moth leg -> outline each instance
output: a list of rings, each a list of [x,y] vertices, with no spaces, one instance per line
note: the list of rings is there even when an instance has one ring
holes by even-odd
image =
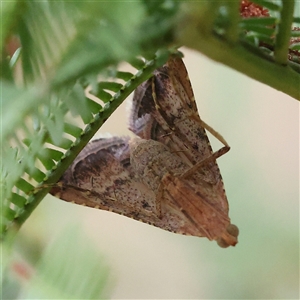
[[[214,161],[219,157],[223,155],[229,151],[230,147],[224,138],[216,131],[210,126],[202,120],[200,118],[200,122],[202,126],[203,127],[209,132],[222,143],[226,145],[220,149],[212,154],[212,155],[206,158],[199,162],[189,169],[179,176],[182,178],[186,178],[193,174],[195,172],[204,165],[210,162]]]
[[[215,152],[210,156],[204,159],[193,166],[179,176],[179,177],[184,178],[186,178],[193,174],[199,169],[206,164],[210,162],[214,161],[219,157],[223,155],[229,151],[231,147],[227,146],[222,147],[222,148]]]
[[[222,143],[226,146],[224,147],[228,147],[228,149],[225,153],[229,151],[230,147],[226,141],[222,136],[221,134],[220,134],[216,131],[210,126],[201,119],[200,118],[201,125],[217,139]],[[223,155],[222,153],[221,155]]]
[[[62,188],[63,186],[64,185],[60,182],[56,182],[58,183],[42,184],[40,185],[35,187],[30,191],[27,192],[27,194],[28,196],[36,194],[38,192],[43,189],[49,189],[58,190]],[[49,192],[50,194],[50,191]]]

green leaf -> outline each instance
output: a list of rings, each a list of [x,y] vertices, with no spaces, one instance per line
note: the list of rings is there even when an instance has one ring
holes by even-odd
[[[12,195],[11,202],[19,207],[24,207],[25,203],[26,203],[26,199],[18,194],[14,193]]]
[[[258,17],[254,17],[250,18],[244,19],[239,23],[242,28],[249,28],[246,26],[251,26],[249,25],[256,26],[272,26],[276,24],[277,18],[271,17],[262,17],[256,18]]]
[[[93,116],[90,111],[87,103],[87,99],[86,99],[84,90],[80,84],[76,83],[70,92],[64,100],[66,104],[69,108],[73,116],[75,116],[80,115],[84,122],[86,124],[90,122]]]
[[[4,207],[3,215],[5,219],[7,219],[9,221],[11,221],[15,219],[17,215],[15,211],[8,207]],[[1,226],[3,229],[3,226],[6,220],[3,220],[2,219]]]
[[[20,189],[22,191],[26,193],[28,193],[33,190],[33,186],[25,180],[22,178],[20,178],[16,184],[16,187]]]
[[[29,168],[29,170],[26,170],[26,173],[30,175],[30,177],[34,179],[37,182],[41,182],[45,179],[46,175],[42,171],[37,168]]]
[[[127,81],[131,79],[132,78],[132,74],[128,72],[124,72],[120,71],[116,73],[116,77],[117,77],[125,81]]]
[[[122,84],[114,82],[110,82],[104,81],[98,84],[98,88],[101,89],[105,89],[110,90],[112,91],[117,92],[122,88]],[[130,77],[131,79],[132,75],[132,73]]]
[[[65,123],[64,126],[64,132],[65,132],[75,137],[81,136],[79,135],[82,133],[82,129],[74,125],[69,123]],[[95,103],[92,101],[91,101],[91,102]]]
[[[108,102],[112,99],[112,95],[104,90],[99,90],[97,94],[95,95],[100,99],[105,103]]]
[[[298,50],[299,52],[300,48],[300,43],[294,43],[296,44],[292,44],[290,47],[290,49],[294,50]]]

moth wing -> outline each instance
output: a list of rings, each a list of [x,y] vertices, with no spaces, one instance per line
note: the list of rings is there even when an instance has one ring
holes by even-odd
[[[171,150],[192,166],[206,158],[211,156],[213,152],[207,135],[200,118],[197,108],[191,84],[184,64],[181,58],[177,57],[171,57],[163,67],[156,70],[153,78],[152,93],[156,97],[152,97],[156,109],[153,115],[164,128],[168,127],[167,131],[172,133],[159,138],[160,141],[168,145]],[[213,161],[201,167],[195,175],[200,179],[195,184],[195,188],[200,185],[202,179],[204,187],[208,182],[209,191],[207,195],[207,199],[211,199],[211,204],[215,205],[219,203],[221,210],[228,212],[228,203],[221,175],[216,161]],[[180,144],[180,150],[177,149]]]
[[[168,209],[159,217],[156,206],[156,196],[153,191],[136,179],[130,163],[129,138],[110,138],[95,140],[88,144],[78,156],[59,181],[57,186],[53,187],[50,193],[65,201],[110,211],[150,224],[165,230],[178,233],[195,235],[195,228],[183,214],[174,209]]]
[[[158,111],[155,106],[155,104],[152,93],[153,89],[153,82],[156,78],[152,78],[142,83],[136,90],[132,102],[132,107],[130,112],[129,123],[129,129],[134,133],[141,138],[146,140],[150,139],[155,140],[161,142],[167,146],[173,151],[178,153],[182,152],[182,148],[178,142],[174,141],[174,136],[170,139],[170,125],[166,121],[161,113],[161,110]],[[185,158],[185,154],[178,154]]]
[[[111,211],[137,219],[152,219],[156,217],[155,197],[154,193],[143,184],[136,180],[130,164],[129,138],[107,138],[93,141],[87,145],[60,179],[57,186],[53,187],[50,193],[63,200],[92,207]]]
[[[198,113],[197,108],[192,89],[185,66],[181,58],[177,57],[171,57],[165,65],[155,71],[153,77],[139,86],[134,94],[130,119],[130,129],[139,136],[146,139],[152,139],[163,143],[175,154],[181,157],[185,163],[192,167],[195,164],[212,155],[212,149]],[[214,184],[219,182],[221,176],[216,162],[212,162],[202,168],[203,179]],[[138,123],[138,127],[133,125]]]
[[[151,111],[145,111],[143,102],[151,97],[152,91],[152,80],[148,80],[143,83],[135,90],[130,110],[129,122],[128,127],[133,133],[141,138],[146,140],[151,139],[156,140],[157,135],[156,128],[161,128],[157,122],[154,117],[151,113]]]

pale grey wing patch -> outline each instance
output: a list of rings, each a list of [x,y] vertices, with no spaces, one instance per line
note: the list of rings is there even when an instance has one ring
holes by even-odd
[[[108,138],[101,138],[94,140],[93,140],[87,144],[77,157],[74,162],[76,165],[76,161],[82,160],[83,159],[88,155],[92,153],[100,151],[104,149],[106,149],[106,151],[110,152],[115,155],[115,153],[119,152],[123,152],[126,153],[126,148],[130,139],[129,137],[112,137]]]
[[[135,120],[133,119],[132,118],[129,127],[129,129],[138,136],[143,139],[151,139],[153,129],[156,124],[156,122],[154,118],[149,114],[146,114]]]
[[[134,133],[138,136],[143,139],[152,139],[152,129],[156,124],[155,120],[151,114],[144,112],[141,108],[141,102],[145,95],[151,87],[151,81],[148,80],[143,83],[135,90],[132,102],[130,104],[131,106],[130,111],[128,128]]]
[[[131,105],[129,120],[129,129],[134,133],[141,138],[146,140],[151,139],[159,141],[163,137],[170,132],[169,127],[164,121],[158,112],[156,111],[155,104],[152,97],[152,77],[150,79],[138,86],[134,93],[134,96]]]

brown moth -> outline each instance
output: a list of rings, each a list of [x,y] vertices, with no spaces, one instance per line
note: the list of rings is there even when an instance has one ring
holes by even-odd
[[[173,179],[169,186],[171,191],[167,192],[166,179],[170,179],[170,173],[161,179],[165,186],[166,195],[181,191],[182,180],[190,186],[186,188],[190,193],[198,191],[199,196],[195,197],[195,201],[187,199],[177,207],[184,210],[188,207],[188,202],[198,203],[206,203],[213,206],[218,212],[219,221],[223,220],[223,226],[211,223],[213,230],[223,231],[223,237],[203,232],[202,235],[212,239],[216,239],[221,246],[234,245],[237,241],[238,230],[235,225],[231,225],[228,215],[228,203],[221,175],[215,159],[229,151],[230,148],[222,136],[200,119],[197,109],[192,89],[184,63],[179,57],[174,56],[162,67],[156,70],[153,77],[139,86],[135,93],[131,112],[129,128],[137,135],[144,139],[150,139],[158,141],[166,146],[173,155],[180,157],[189,169],[178,173]],[[224,147],[213,154],[205,129],[223,143]],[[202,217],[198,216],[196,222],[201,228],[208,226]],[[179,200],[186,198],[178,195]],[[228,237],[226,231],[232,232]],[[197,180],[191,180],[197,176]],[[194,235],[202,236],[199,233]]]
[[[172,232],[202,237],[217,241],[221,247],[234,246],[237,242],[238,228],[231,224],[228,215],[228,204],[216,158],[228,151],[229,147],[223,138],[201,120],[198,114],[190,82],[184,65],[181,59],[173,56],[165,65],[154,72],[154,76],[140,86],[135,92],[130,119],[130,130],[143,139],[113,138],[96,140],[90,143],[79,155],[60,180],[60,184],[52,189],[51,193],[66,201],[115,212],[153,225]],[[213,154],[204,127],[213,133],[225,146]]]

